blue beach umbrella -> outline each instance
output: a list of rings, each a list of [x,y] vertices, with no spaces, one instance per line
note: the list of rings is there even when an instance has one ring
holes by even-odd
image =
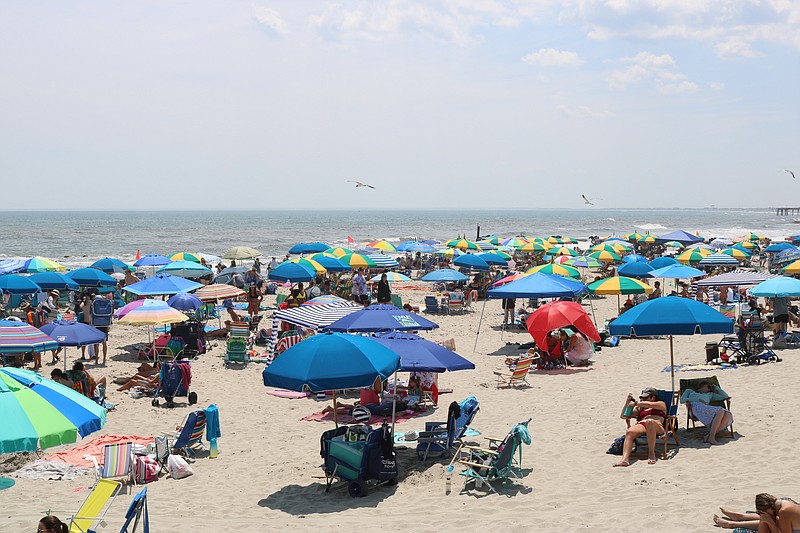
[[[637,254],[630,254],[623,257],[622,260],[625,263],[632,263],[636,262],[647,263],[647,258],[641,255]]]
[[[497,254],[493,253],[482,253],[480,254],[476,254],[476,257],[483,259],[486,263],[490,265],[494,265],[507,266],[507,261]]]
[[[453,259],[453,265],[479,271],[489,271],[489,264],[482,258],[475,254],[464,254]]]
[[[170,295],[194,290],[203,286],[202,284],[185,279],[180,277],[162,273],[122,288],[126,291],[140,296],[147,295]]]
[[[204,302],[199,298],[193,294],[189,293],[178,293],[169,298],[166,302],[169,306],[182,311],[195,311],[204,305]]]
[[[11,294],[29,294],[39,292],[42,290],[40,286],[33,281],[28,277],[17,274],[6,274],[4,275],[0,275],[0,292]]]
[[[298,391],[309,390],[313,392],[339,389],[358,388],[371,386],[377,377],[385,380],[400,367],[400,356],[374,340],[366,337],[329,332],[315,335],[295,345],[287,350],[263,371],[262,375],[265,386],[269,386]]]
[[[172,261],[167,257],[162,255],[156,254],[146,254],[136,261],[134,262],[134,266],[160,266],[165,265],[170,263]]]
[[[53,350],[58,348],[58,342],[45,334],[40,330],[24,322],[8,320],[0,320],[0,353],[25,353],[34,351],[39,352],[43,352],[47,350]]]
[[[671,257],[665,256],[655,258],[648,263],[654,268],[652,269],[657,269],[672,265],[681,264],[677,260]]]
[[[705,276],[706,274],[704,271],[691,267],[679,264],[675,264],[652,270],[649,274],[649,277],[656,278],[688,279]]]
[[[106,273],[96,269],[87,267],[68,272],[66,276],[71,279],[79,285],[83,287],[111,287],[116,286],[117,282],[116,280]]]
[[[157,270],[157,273],[162,273],[185,278],[199,278],[208,275],[212,273],[211,269],[193,261],[183,260],[174,261],[164,266]]]
[[[25,264],[25,260],[15,259],[8,259],[4,260],[0,260],[0,275],[19,272],[24,268]]]
[[[488,298],[551,298],[574,297],[588,290],[587,285],[562,276],[548,274],[540,272],[535,272],[499,287],[491,289],[487,293]]]
[[[775,243],[771,244],[764,249],[765,252],[772,253],[776,253],[781,252],[788,249],[793,249],[797,250],[797,247],[790,243],[786,242],[779,243]]]
[[[619,267],[618,272],[619,276],[625,276],[629,277],[642,278],[650,277],[648,274],[654,270],[652,266],[646,263],[638,262],[630,262]]]
[[[440,372],[474,369],[474,364],[456,353],[443,346],[414,334],[394,331],[378,333],[372,338],[377,342],[385,346],[400,356],[400,371],[419,372]]]
[[[611,335],[646,337],[651,336],[670,335],[670,362],[673,391],[675,390],[674,375],[674,362],[673,335],[716,334],[727,334],[733,332],[733,321],[711,307],[695,300],[673,296],[669,296],[646,301],[628,310],[610,323],[609,330]]]
[[[285,282],[306,282],[315,279],[316,275],[316,272],[301,264],[286,261],[269,271],[268,278],[271,280]]]
[[[59,346],[65,347],[70,346],[78,347],[83,346],[87,346],[102,343],[106,338],[106,334],[98,329],[88,324],[75,321],[57,321],[44,325],[40,328],[42,332],[58,342]],[[67,363],[66,350],[64,356],[64,368],[66,371]]]
[[[311,243],[300,243],[293,246],[289,249],[288,254],[299,254],[314,253],[323,252],[329,249],[331,247],[325,243],[317,242]]]
[[[435,282],[452,282],[465,281],[469,279],[469,277],[453,269],[438,269],[425,274],[421,279],[422,281]]]
[[[438,329],[439,325],[417,314],[400,309],[390,304],[373,304],[339,319],[323,329],[323,331],[350,332],[410,331]]]
[[[749,292],[750,295],[758,297],[776,298],[779,297],[793,297],[800,296],[800,280],[793,278],[784,276],[780,276],[775,278],[769,279],[753,287]]]
[[[433,253],[437,250],[431,245],[420,242],[421,243],[416,243],[407,247],[405,250],[406,251],[414,253],[420,252],[421,253]]]
[[[109,274],[116,273],[122,273],[135,270],[132,266],[118,259],[107,257],[96,261],[89,266],[96,269],[97,269]]]
[[[677,230],[655,238],[657,243],[665,243],[671,241],[676,241],[685,244],[691,244],[703,241],[703,238],[692,234],[682,230]]]
[[[29,279],[34,282],[42,288],[47,290],[51,289],[68,290],[78,291],[81,287],[75,282],[64,274],[57,272],[41,272],[29,276]]]

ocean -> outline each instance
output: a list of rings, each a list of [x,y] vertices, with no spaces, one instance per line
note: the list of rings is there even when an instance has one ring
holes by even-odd
[[[338,245],[345,244],[349,235],[356,243],[385,238],[396,243],[410,238],[447,240],[462,235],[474,240],[479,225],[482,235],[566,236],[584,239],[590,236],[621,235],[634,231],[662,234],[675,229],[682,229],[708,237],[734,237],[752,231],[774,239],[781,239],[800,230],[790,217],[777,217],[773,209],[601,209],[588,206],[584,209],[516,209],[366,210],[356,211],[334,210],[152,211],[0,211],[0,258],[43,256],[62,262],[71,268],[85,266],[102,257],[109,256],[131,262],[137,252],[170,255],[180,251],[201,252],[219,255],[234,245],[251,245],[268,257],[283,255],[294,243],[320,241]],[[444,200],[444,204],[455,205],[457,200]]]

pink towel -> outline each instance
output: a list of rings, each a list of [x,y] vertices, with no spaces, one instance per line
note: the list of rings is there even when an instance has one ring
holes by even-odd
[[[102,465],[104,460],[104,447],[107,445],[130,442],[138,444],[146,445],[154,442],[154,438],[134,435],[127,436],[123,435],[107,434],[93,439],[82,444],[62,452],[57,452],[42,458],[45,460],[58,461],[80,467],[89,468],[93,468],[93,462],[89,459],[84,459],[85,455],[93,456],[97,460],[98,464]]]
[[[267,390],[266,393],[277,397],[284,398],[288,398],[292,399],[303,398],[311,396],[311,393],[307,392],[299,392],[282,389],[275,389],[273,390]]]

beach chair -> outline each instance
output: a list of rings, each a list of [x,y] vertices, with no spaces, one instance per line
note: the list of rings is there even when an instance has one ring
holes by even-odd
[[[465,298],[463,293],[454,291],[449,293],[448,308],[449,312],[457,312],[463,314],[465,310]]]
[[[149,516],[147,500],[147,489],[145,486],[142,491],[135,495],[125,514],[125,522],[120,530],[120,533],[136,533],[139,524],[141,521],[143,533],[149,533]]]
[[[132,473],[133,455],[133,442],[105,445],[103,453],[103,463],[102,467],[98,465],[96,459],[92,457],[94,463],[96,476],[98,483],[106,479],[122,479],[134,481]]]
[[[155,459],[161,471],[168,473],[167,461],[171,452],[170,449],[169,437],[167,434],[157,435],[154,439],[155,447]]]
[[[424,431],[419,433],[416,450],[419,458],[424,461],[432,453],[441,456],[449,455],[457,446],[461,444],[461,440],[480,409],[480,404],[474,396],[470,396],[461,402],[452,402],[448,410],[448,417],[447,422],[426,422]]]
[[[174,361],[182,357],[183,354],[186,347],[185,341],[180,337],[172,336],[157,356],[160,362],[170,361]]]
[[[657,436],[656,449],[656,454],[658,451],[658,439],[662,442],[663,446],[660,456],[661,460],[666,460],[669,447],[669,439],[671,435],[676,447],[680,446],[679,438],[677,434],[678,426],[677,413],[679,396],[677,392],[662,390],[657,390],[659,400],[664,401],[667,407],[667,416],[664,423],[664,432]],[[647,440],[646,436],[641,436],[636,439],[636,448],[638,450],[630,455],[634,456],[647,456],[648,452]],[[632,418],[626,418],[626,423],[629,428],[631,424]]]
[[[436,314],[440,312],[438,301],[435,296],[425,296],[424,300],[425,306],[424,312],[431,314]]]
[[[206,449],[202,443],[203,433],[206,427],[206,413],[202,410],[197,410],[188,414],[181,425],[176,428],[176,439],[173,444],[172,449],[193,458],[196,454],[194,447],[198,446],[202,449]]]
[[[401,296],[400,296],[396,294],[392,294],[391,297],[391,303],[396,307],[399,309],[403,309],[403,304]]]
[[[69,533],[88,533],[93,524],[102,520],[120,490],[121,484],[120,482],[107,479],[101,479],[95,485],[79,509],[69,520]]]
[[[247,343],[245,339],[238,337],[232,337],[227,340],[226,351],[224,357],[224,366],[226,367],[230,364],[236,363],[237,364],[242,364],[245,368],[250,360],[247,351]]]
[[[688,389],[696,390],[700,383],[706,381],[719,388],[719,382],[717,376],[711,376],[703,378],[681,379],[679,383],[680,390],[679,397]],[[692,410],[692,406],[691,402],[686,402],[687,414],[687,419],[686,426],[688,431],[690,425],[693,432],[696,430],[696,424],[699,420],[695,416]],[[728,399],[712,401],[710,405],[724,408],[730,411],[731,397],[726,398]],[[734,439],[734,431],[732,423],[728,429],[728,436]]]
[[[514,458],[522,444],[530,445],[531,439],[527,427],[528,421],[515,425],[504,440],[501,448],[493,449],[462,445],[459,449],[456,459],[457,463],[465,467],[460,474],[466,478],[464,490],[468,490],[471,483],[476,488],[480,488],[484,482],[492,492],[497,492],[492,482],[502,481],[503,491],[507,490],[510,478],[521,478],[521,469],[514,464]]]
[[[489,450],[502,450],[509,441],[509,439],[514,438],[517,427],[516,425],[505,437],[501,439],[493,437],[485,436],[483,437],[487,443]],[[512,459],[512,472],[521,478],[522,476],[522,448],[518,446],[518,459]],[[527,428],[532,419],[531,417],[527,421],[521,422],[517,425],[522,425]]]
[[[525,383],[525,384],[529,385],[527,378],[531,365],[535,359],[532,358],[520,358],[515,367],[509,372],[495,371],[494,373],[497,377],[497,389],[503,384],[509,387],[515,387],[519,384]]]
[[[250,335],[250,328],[248,322],[233,322],[230,324],[229,335],[230,338],[236,337],[246,339],[248,339]]]

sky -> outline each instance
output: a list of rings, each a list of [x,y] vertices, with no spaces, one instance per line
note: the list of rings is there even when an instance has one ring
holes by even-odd
[[[789,0],[416,0],[320,2],[312,0],[260,1],[160,1],[4,0],[0,5],[0,178],[3,184],[1,209],[328,208],[356,209],[405,208],[585,207],[583,193],[599,208],[800,205],[800,2]],[[376,188],[354,187],[357,179]]]

